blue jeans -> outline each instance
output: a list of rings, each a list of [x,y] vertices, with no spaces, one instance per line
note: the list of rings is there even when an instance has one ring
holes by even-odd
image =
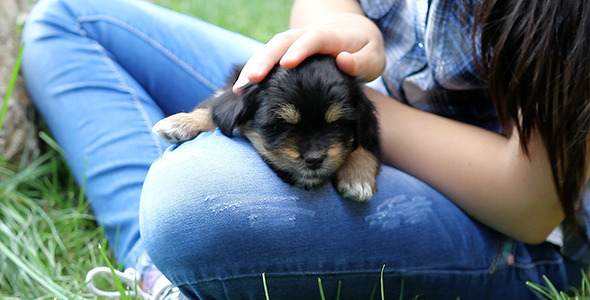
[[[85,181],[87,197],[119,260],[126,266],[131,266],[142,252],[147,251],[160,270],[188,296],[203,299],[264,298],[261,274],[265,272],[271,299],[305,299],[319,297],[317,278],[321,278],[326,296],[333,299],[339,282],[342,282],[341,299],[367,299],[376,285],[379,294],[380,273],[384,265],[384,290],[387,298],[397,298],[402,288],[406,297],[421,295],[438,299],[525,299],[534,296],[525,286],[525,281],[542,282],[541,275],[547,275],[559,290],[578,284],[583,266],[561,256],[557,247],[549,243],[527,245],[497,233],[469,217],[450,200],[415,177],[384,165],[378,179],[379,191],[367,204],[342,200],[329,184],[311,192],[292,187],[280,180],[265,164],[246,140],[239,136],[228,138],[218,131],[202,133],[194,140],[170,147],[151,133],[151,126],[164,116],[181,111],[189,111],[224,83],[234,64],[243,63],[260,44],[256,41],[143,1],[131,0],[41,0],[31,13],[24,31],[25,49],[23,71],[32,99],[66,154],[66,159],[78,181]]]

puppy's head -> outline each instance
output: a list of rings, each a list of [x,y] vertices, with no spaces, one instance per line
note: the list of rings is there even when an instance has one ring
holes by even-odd
[[[241,103],[232,110],[233,118],[224,118],[231,121],[223,125],[221,120],[216,120],[221,129],[230,132],[237,126],[241,133],[248,138],[268,164],[287,182],[305,188],[314,188],[326,182],[339,168],[347,157],[357,146],[362,135],[366,133],[366,121],[362,115],[373,114],[373,106],[364,95],[361,83],[354,78],[343,73],[337,67],[333,57],[316,55],[309,58],[294,69],[275,67],[262,83],[247,86],[241,96]]]

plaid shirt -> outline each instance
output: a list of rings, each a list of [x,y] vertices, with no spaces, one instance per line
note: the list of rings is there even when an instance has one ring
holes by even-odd
[[[474,68],[473,42],[467,24],[474,21],[467,13],[462,12],[458,1],[417,0],[413,1],[396,0],[360,0],[361,4],[367,16],[379,26],[384,36],[387,61],[386,68],[383,74],[383,81],[390,95],[395,98],[417,108],[497,132],[501,130],[494,107]]]
[[[376,23],[383,33],[387,62],[385,70],[382,76],[384,84],[390,96],[414,107],[423,110],[499,133],[503,130],[498,121],[496,112],[482,79],[476,75],[473,36],[471,32],[473,21],[473,8],[477,0],[359,0],[366,15]],[[590,233],[590,221],[586,220],[583,235],[577,234],[564,228],[562,238],[562,254],[574,260],[590,263],[590,244],[588,240]],[[585,201],[588,205],[590,197],[590,189],[586,189]]]

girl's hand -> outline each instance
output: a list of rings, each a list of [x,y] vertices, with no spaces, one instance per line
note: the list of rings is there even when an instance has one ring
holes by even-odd
[[[286,68],[294,68],[305,59],[314,54],[328,54],[333,55],[339,68],[346,73],[353,76],[359,76],[367,81],[373,80],[381,74],[385,66],[385,59],[382,36],[380,31],[375,24],[363,15],[356,13],[345,13],[332,14],[329,20],[323,23],[310,25],[300,28],[293,28],[274,36],[270,41],[255,52],[245,65],[233,88],[234,92],[239,92],[240,88],[249,82],[261,82],[277,63]]]

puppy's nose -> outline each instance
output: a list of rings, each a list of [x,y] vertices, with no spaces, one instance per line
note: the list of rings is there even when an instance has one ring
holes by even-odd
[[[326,154],[320,152],[314,151],[315,152],[310,152],[305,154],[304,156],[304,160],[306,164],[307,167],[314,170],[320,168],[322,164],[326,157]]]

